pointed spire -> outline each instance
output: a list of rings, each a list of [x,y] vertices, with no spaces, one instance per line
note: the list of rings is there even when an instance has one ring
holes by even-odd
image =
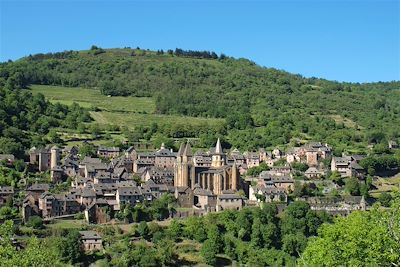
[[[215,154],[222,154],[222,149],[220,141],[220,139],[218,138],[215,149]]]
[[[185,150],[183,152],[183,156],[192,156],[192,152],[191,147],[189,141],[188,141],[186,145]]]
[[[177,156],[182,156],[183,155],[184,147],[184,143],[181,143],[180,148],[179,148]]]

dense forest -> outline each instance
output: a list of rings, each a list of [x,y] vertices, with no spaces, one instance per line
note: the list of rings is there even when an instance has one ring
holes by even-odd
[[[14,62],[5,62],[0,65],[0,84],[7,88],[23,88],[33,84],[56,85],[71,87],[80,87],[98,88],[103,94],[114,96],[118,95],[151,96],[156,100],[156,112],[164,114],[175,114],[192,116],[225,118],[229,141],[231,145],[248,149],[298,143],[307,140],[325,141],[335,146],[337,155],[343,150],[365,151],[368,144],[387,143],[388,140],[397,140],[400,135],[400,82],[384,82],[366,84],[342,83],[315,78],[307,78],[271,68],[261,67],[246,59],[236,59],[206,51],[187,51],[180,49],[154,52],[137,48],[111,49],[104,49],[94,46],[90,50],[31,55]]]

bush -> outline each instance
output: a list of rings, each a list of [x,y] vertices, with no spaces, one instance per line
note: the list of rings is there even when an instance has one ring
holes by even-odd
[[[31,216],[26,224],[26,225],[35,229],[42,229],[44,228],[43,223],[43,221],[41,217],[37,216]]]

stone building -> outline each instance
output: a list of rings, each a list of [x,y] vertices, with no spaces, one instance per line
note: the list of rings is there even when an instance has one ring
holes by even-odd
[[[81,235],[82,247],[85,252],[93,251],[98,250],[102,250],[103,248],[102,243],[102,239],[100,235],[97,232],[93,231],[81,231],[79,232]]]
[[[239,174],[235,163],[232,165],[227,165],[226,156],[223,152],[219,138],[218,140],[215,149],[216,150],[211,152],[211,166],[197,166],[189,143],[185,145],[182,144],[177,155],[177,160],[175,165],[174,186],[179,187],[188,187],[192,189],[197,185],[201,188],[211,190],[214,194],[219,195],[224,190],[230,189],[236,191],[239,187]]]

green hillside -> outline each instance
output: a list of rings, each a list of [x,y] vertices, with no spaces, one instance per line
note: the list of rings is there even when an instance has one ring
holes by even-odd
[[[157,124],[174,124],[178,119],[179,129],[166,129],[162,126],[157,132],[169,137],[199,137],[205,146],[211,144],[213,136],[218,135],[225,137],[226,145],[249,149],[254,149],[260,146],[267,147],[291,145],[309,140],[325,141],[337,147],[336,154],[346,149],[362,153],[370,143],[385,143],[400,136],[400,82],[375,83],[365,84],[339,83],[315,78],[306,78],[275,69],[261,67],[246,59],[235,59],[213,53],[177,50],[165,52],[160,51],[156,52],[139,49],[103,49],[94,47],[86,51],[72,51],[50,54],[40,54],[29,56],[14,62],[0,64],[0,85],[11,87],[28,87],[35,84],[69,87],[80,87],[92,89],[72,89],[70,93],[62,89],[62,96],[55,88],[31,86],[33,91],[41,91],[49,100],[69,104],[74,101],[87,108],[97,107],[101,110],[93,114],[94,119],[105,122],[137,124],[147,126]],[[218,127],[206,124],[200,119],[200,125],[209,129],[200,130],[199,126],[189,122],[196,121],[190,117],[225,119],[217,121]]]

